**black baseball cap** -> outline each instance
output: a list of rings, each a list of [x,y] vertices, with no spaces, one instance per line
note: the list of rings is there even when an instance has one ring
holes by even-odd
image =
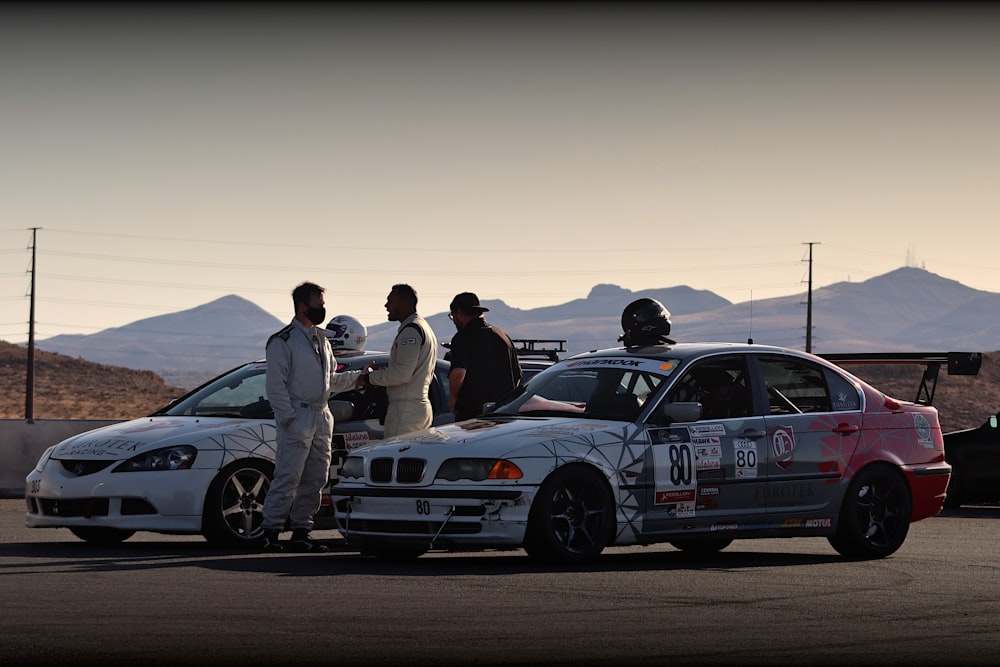
[[[450,307],[451,312],[461,309],[461,310],[483,312],[489,312],[488,308],[481,306],[478,296],[471,292],[463,292],[455,296],[451,302]]]

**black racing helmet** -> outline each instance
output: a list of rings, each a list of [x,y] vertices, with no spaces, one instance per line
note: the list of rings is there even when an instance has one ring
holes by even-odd
[[[626,347],[666,344],[675,344],[673,340],[668,337],[671,330],[670,313],[659,301],[649,298],[640,298],[629,304],[623,311],[621,319],[623,333],[618,340],[624,342]]]

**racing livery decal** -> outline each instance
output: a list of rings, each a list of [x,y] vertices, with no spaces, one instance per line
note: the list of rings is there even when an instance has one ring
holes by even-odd
[[[693,517],[695,512],[695,503],[697,486],[695,446],[690,433],[684,428],[676,429],[655,429],[651,434],[651,441],[662,445],[653,447],[654,475],[654,505],[675,505],[674,512],[677,517]]]
[[[787,469],[791,465],[793,457],[793,452],[795,445],[794,433],[791,426],[780,426],[775,429],[771,436],[772,446],[772,454],[777,465],[783,469]]]
[[[918,439],[918,444],[924,447],[933,448],[933,443],[931,435],[931,428],[926,418],[920,414],[914,414],[914,424]]]

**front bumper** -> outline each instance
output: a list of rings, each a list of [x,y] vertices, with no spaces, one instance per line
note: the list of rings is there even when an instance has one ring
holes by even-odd
[[[339,530],[349,544],[362,550],[391,548],[434,549],[518,548],[523,545],[531,504],[537,487],[437,488],[387,488],[359,487],[351,489],[338,485],[334,488],[333,497]]]
[[[217,471],[204,469],[119,473],[103,472],[91,475],[75,476],[57,465],[48,465],[43,472],[34,471],[26,477],[26,506],[25,525],[32,528],[53,527],[96,527],[169,533],[196,534],[201,532],[205,493]]]

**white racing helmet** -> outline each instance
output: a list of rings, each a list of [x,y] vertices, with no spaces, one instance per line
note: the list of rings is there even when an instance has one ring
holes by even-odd
[[[325,333],[330,342],[334,352],[346,350],[360,351],[364,349],[367,339],[367,329],[360,321],[353,317],[346,315],[337,315],[327,323]]]

